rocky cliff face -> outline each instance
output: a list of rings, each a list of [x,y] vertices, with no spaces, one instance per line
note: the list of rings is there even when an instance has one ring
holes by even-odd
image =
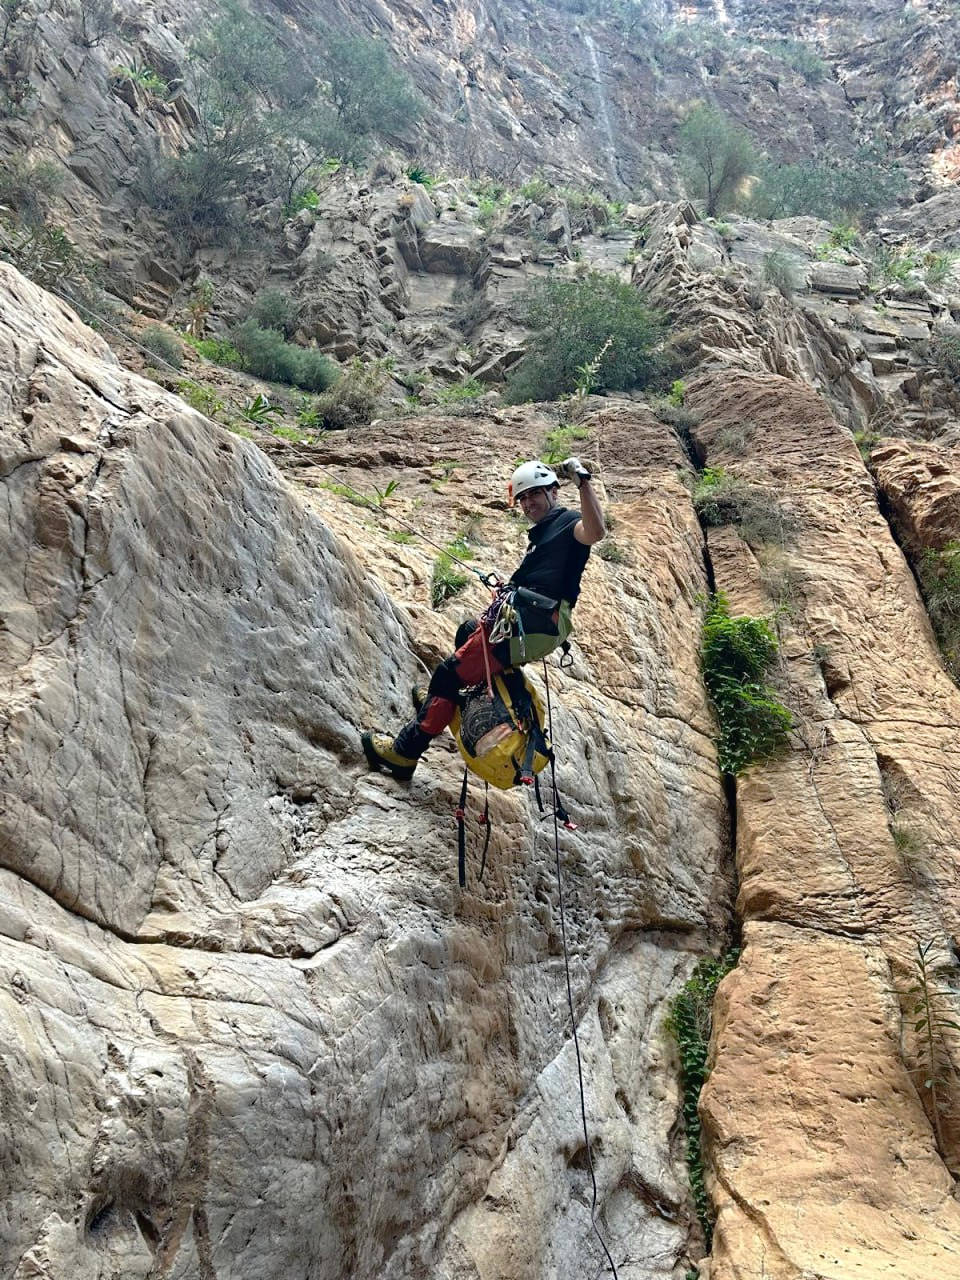
[[[960,392],[930,356],[930,337],[960,314],[956,272],[933,284],[876,281],[865,245],[833,245],[822,221],[704,221],[677,195],[672,146],[681,104],[704,92],[792,155],[885,130],[908,158],[918,200],[882,216],[877,240],[939,250],[957,247],[951,6],[740,4],[583,13],[551,4],[332,5],[327,17],[388,38],[432,104],[417,154],[463,171],[550,175],[635,196],[610,226],[560,192],[513,196],[490,225],[474,184],[457,176],[426,190],[395,159],[321,183],[316,207],[284,222],[267,204],[254,213],[265,242],[242,253],[174,245],[133,194],[138,158],[149,141],[183,142],[194,125],[187,95],[161,101],[108,71],[121,54],[175,81],[199,11],[185,4],[129,13],[121,35],[81,52],[66,8],[40,14],[29,112],[3,125],[10,146],[42,136],[73,174],[62,198],[77,239],[103,259],[117,297],[178,323],[196,270],[215,280],[214,328],[238,317],[263,283],[283,282],[299,300],[299,340],[430,376],[416,404],[393,388],[374,424],[292,443],[261,425],[244,441],[138,372],[142,353],[111,332],[116,352],[55,297],[0,263],[0,466],[7,536],[0,574],[0,918],[2,1275],[24,1280],[115,1277],[526,1280],[601,1270],[562,960],[565,927],[601,1230],[623,1280],[924,1280],[956,1271],[960,1237],[960,1051],[946,1028],[931,1053],[914,1009],[918,943],[929,948],[930,988],[949,1012],[960,997],[957,784],[960,707],[916,586],[924,555],[960,539]],[[505,407],[493,391],[454,412],[436,389],[470,375],[494,389],[524,345],[516,298],[530,280],[587,266],[631,280],[668,311],[687,370],[685,440],[643,398],[590,398],[578,444],[597,474],[613,534],[585,577],[571,669],[550,668],[560,790],[579,828],[560,833],[559,883],[551,827],[521,793],[494,795],[487,871],[478,881],[477,796],[468,810],[470,881],[457,889],[454,822],[461,772],[451,742],[434,748],[408,788],[364,770],[358,729],[406,717],[411,683],[449,649],[457,620],[485,603],[479,585],[438,609],[429,605],[437,549],[465,532],[482,568],[509,569],[524,540],[501,495],[513,457],[539,454],[557,406]],[[738,611],[775,617],[782,651],[775,682],[795,721],[788,754],[724,785],[699,660],[701,600],[718,588]],[[707,1186],[717,1223],[709,1257],[686,1184],[676,1052],[664,1026],[668,1004],[700,960],[734,943],[742,956],[719,990],[702,1112]],[[780,520],[772,542],[736,523],[702,529],[690,492],[704,464],[737,475]],[[811,38],[834,73],[816,85],[782,63],[770,38]],[[261,385],[188,356],[187,370],[236,404]],[[310,13],[269,7],[283,38],[307,38]],[[771,254],[791,268],[788,287],[769,278]]]

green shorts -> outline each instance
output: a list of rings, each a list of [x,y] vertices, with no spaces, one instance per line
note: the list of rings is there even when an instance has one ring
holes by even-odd
[[[510,661],[513,666],[540,660],[557,648],[569,637],[573,630],[572,619],[572,607],[568,601],[560,601],[555,630],[524,631],[524,635],[514,634],[510,639]],[[538,624],[543,628],[543,621]]]

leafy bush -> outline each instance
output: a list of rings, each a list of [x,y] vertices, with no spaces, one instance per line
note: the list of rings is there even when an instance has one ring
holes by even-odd
[[[823,81],[829,74],[830,69],[828,64],[811,45],[801,40],[792,39],[767,42],[766,46],[770,53],[800,73],[809,84],[817,84]]]
[[[861,148],[850,160],[811,161],[793,164],[768,161],[761,167],[760,180],[747,203],[747,211],[758,218],[780,218],[801,215],[811,215],[837,222],[853,219],[870,219],[878,210],[895,202],[907,185],[906,175],[896,162],[873,146]]]
[[[89,266],[63,229],[45,224],[28,225],[24,228],[14,229],[0,222],[0,257],[11,262],[27,277],[43,287],[53,287],[73,297],[78,290],[85,291],[89,285]]]
[[[141,333],[139,339],[140,345],[144,347],[153,355],[166,364],[180,370],[183,364],[183,350],[181,341],[165,326],[157,325],[149,325]]]
[[[784,253],[777,251],[773,251],[765,255],[763,262],[763,277],[765,282],[778,290],[784,298],[791,299],[796,291],[798,283],[797,273],[789,257]]]
[[[880,246],[873,255],[871,266],[871,284],[875,287],[891,283],[904,284],[909,280],[913,272],[917,270],[919,263],[916,254],[907,249],[901,250]]]
[[[928,285],[935,287],[944,284],[952,273],[960,255],[957,251],[946,251],[942,252],[928,252],[923,259],[924,276]]]
[[[326,356],[314,349],[304,348],[286,341],[279,330],[260,327],[252,316],[231,331],[231,339],[242,359],[242,366],[245,371],[269,381],[281,382],[300,387],[308,391],[324,391],[332,385],[337,377],[337,365]]]
[[[117,80],[124,80],[132,82],[157,97],[165,97],[169,90],[169,85],[149,67],[140,65],[130,66],[123,65],[112,68],[111,75]]]
[[[930,343],[929,354],[934,365],[944,374],[960,384],[960,325],[946,324],[935,329]]]
[[[590,272],[575,278],[549,277],[525,296],[523,319],[534,332],[521,361],[508,377],[506,397],[511,402],[555,399],[576,387],[581,368],[593,362],[601,348],[605,348],[594,386],[613,390],[644,386],[657,374],[660,365],[654,350],[664,334],[662,321],[636,289],[600,272]]]
[[[698,1103],[707,1075],[707,1059],[712,1027],[713,1004],[720,981],[733,969],[739,957],[738,951],[731,951],[722,957],[701,959],[690,978],[678,994],[671,999],[665,1026],[676,1042],[680,1059],[687,1168],[692,1198],[704,1234],[707,1250],[711,1247],[714,1219],[705,1184]]]
[[[780,648],[768,620],[746,616],[731,618],[727,598],[719,591],[710,600],[704,620],[701,647],[701,670],[719,725],[718,762],[722,772],[736,775],[755,763],[773,758],[786,750],[793,722],[791,714],[778,700],[775,692],[763,682]]]
[[[370,422],[376,414],[385,377],[385,370],[379,362],[365,364],[357,357],[352,360],[335,385],[316,398],[313,408],[326,429],[341,429]]]
[[[21,221],[30,224],[39,224],[44,221],[49,210],[49,202],[62,190],[64,175],[62,167],[50,161],[28,161],[22,156],[15,156],[0,165],[0,206],[4,206],[15,212]]]
[[[235,201],[266,181],[282,196],[288,216],[307,194],[331,158],[355,164],[363,160],[375,135],[394,136],[416,117],[417,100],[404,77],[394,70],[386,46],[374,40],[327,33],[324,63],[311,65],[282,38],[275,26],[228,0],[219,19],[191,46],[186,78],[199,120],[190,149],[171,159],[154,156],[141,183],[142,194],[178,229],[186,230],[195,238],[215,238],[244,224]]]
[[[747,133],[714,107],[698,106],[690,113],[680,129],[680,147],[682,166],[691,196],[705,201],[705,213],[712,217],[722,210],[735,207],[743,180],[756,169],[758,158],[754,144]]]
[[[319,206],[320,200],[318,192],[312,188],[307,188],[297,193],[285,203],[283,210],[284,219],[288,220],[304,209],[316,210]]]
[[[435,394],[436,402],[441,405],[450,405],[475,399],[484,394],[487,388],[473,377],[461,383],[443,387],[437,390]]]
[[[387,46],[379,41],[332,31],[327,34],[327,56],[325,70],[333,106],[333,125],[342,140],[342,146],[327,153],[339,155],[345,163],[363,163],[374,136],[397,138],[420,117],[420,101],[409,80],[395,69]]]
[[[213,389],[189,380],[184,380],[178,384],[177,389],[179,395],[193,408],[209,417],[214,418],[224,409],[224,403]]]
[[[279,330],[286,338],[296,330],[298,314],[298,304],[288,293],[278,288],[271,288],[261,293],[255,298],[251,311],[252,317],[262,328]]]
[[[224,367],[238,369],[243,366],[243,357],[240,352],[233,344],[226,340],[213,337],[209,338],[197,339],[185,334],[185,339],[202,357]]]

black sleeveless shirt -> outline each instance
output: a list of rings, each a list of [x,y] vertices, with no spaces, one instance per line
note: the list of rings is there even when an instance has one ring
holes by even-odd
[[[573,530],[581,518],[580,513],[563,507],[556,506],[528,531],[528,549],[521,563],[510,579],[513,583],[558,600],[566,600],[573,606],[579,597],[581,577],[590,553],[590,547],[576,540]]]

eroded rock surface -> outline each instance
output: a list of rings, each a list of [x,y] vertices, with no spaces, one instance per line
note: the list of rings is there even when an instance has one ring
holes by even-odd
[[[453,824],[460,773],[451,751],[436,747],[409,788],[367,773],[357,754],[360,725],[398,722],[418,663],[449,644],[459,609],[428,610],[429,550],[388,540],[389,521],[322,489],[292,491],[260,453],[117,365],[102,342],[57,303],[3,267],[0,345],[6,391],[0,453],[4,490],[2,903],[3,1272],[20,1280],[171,1275],[186,1277],[535,1277],[597,1266],[566,1002],[551,825],[537,822],[524,794],[493,797],[494,832],[485,882],[457,890]],[[605,410],[589,424],[629,568],[595,559],[580,607],[575,667],[552,677],[561,789],[581,830],[561,836],[568,941],[604,1232],[626,1276],[671,1276],[686,1268],[692,1228],[677,1157],[675,1080],[662,1027],[665,1000],[706,948],[719,945],[727,913],[725,805],[697,670],[696,596],[706,588],[700,533],[678,473],[686,465],[674,435],[639,407]],[[520,410],[496,420],[411,422],[342,438],[341,475],[400,476],[395,508],[449,538],[469,516],[482,562],[507,567],[521,534],[504,513],[500,458],[535,447],[542,421]],[[457,452],[445,484],[430,467]]]
[[[779,602],[783,661],[776,682],[796,721],[792,748],[784,760],[753,769],[737,784],[738,911],[745,922],[743,958],[721,989],[710,1076],[702,1100],[719,1210],[710,1280],[738,1277],[920,1277],[955,1267],[960,1253],[960,1206],[954,1196],[960,1152],[954,1042],[941,1041],[940,1117],[933,1116],[924,1048],[910,1014],[918,942],[932,942],[931,981],[948,1001],[956,987],[955,945],[960,933],[957,863],[960,834],[955,800],[960,760],[960,695],[942,665],[913,577],[877,506],[874,490],[853,443],[813,392],[782,379],[729,369],[702,376],[689,399],[702,418],[696,437],[708,460],[758,487],[783,514],[782,544],[744,542],[732,526],[711,533],[709,545],[717,585],[729,594],[735,611],[768,612]]]

